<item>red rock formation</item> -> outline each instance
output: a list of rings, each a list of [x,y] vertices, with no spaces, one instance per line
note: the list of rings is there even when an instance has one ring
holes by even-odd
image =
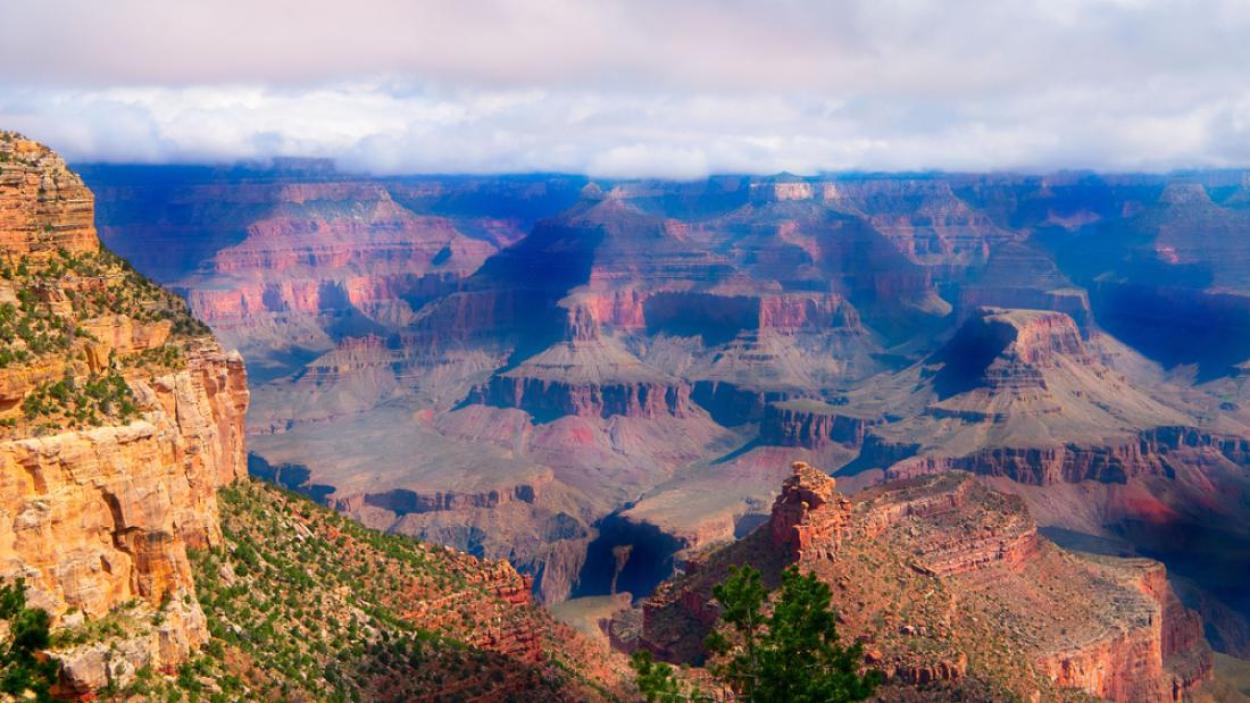
[[[584,307],[590,318],[600,325],[626,331],[639,331],[649,327],[663,329],[679,325],[683,319],[693,326],[719,321],[733,328],[756,330],[774,330],[784,333],[794,333],[800,330],[847,329],[857,331],[862,329],[858,313],[842,296],[834,294],[800,293],[768,294],[645,291],[634,289],[619,289],[610,291],[595,290],[578,294],[577,305]]]
[[[442,491],[420,492],[401,489],[397,489],[383,493],[371,493],[335,500],[335,508],[343,512],[354,513],[364,506],[381,508],[399,515],[440,511],[453,511],[474,508],[495,508],[514,501],[533,504],[538,494],[538,487],[530,484],[522,484],[513,487],[510,491],[493,490],[477,493]]]
[[[816,329],[844,328],[854,330],[861,330],[859,315],[841,296],[829,294],[787,294],[762,296],[760,300],[759,329],[770,329],[792,333],[803,328]]]
[[[1185,609],[1167,582],[1165,569],[1159,563],[1145,562],[1138,565],[1138,576],[1130,581],[1148,598],[1144,614],[1139,613],[1131,626],[1097,644],[1043,657],[1039,666],[1060,685],[1085,690],[1101,698],[1119,701],[1181,701],[1186,693],[1211,677],[1212,658],[1202,638],[1201,620],[1196,613]]]
[[[794,561],[815,557],[818,553],[828,558],[835,558],[844,532],[850,521],[850,501],[835,491],[835,480],[802,462],[796,462],[793,467],[794,474],[783,483],[781,493],[774,503],[768,527],[774,546],[787,550]]]
[[[371,511],[360,497],[410,489],[422,508],[447,504],[475,512],[461,521],[487,532],[491,547],[548,576],[554,569],[531,559],[549,513],[508,498],[514,486],[533,484],[533,461],[556,477],[538,499],[592,506],[576,519],[591,523],[637,495],[662,493],[669,510],[700,500],[681,536],[731,535],[743,511],[757,518],[768,505],[767,481],[731,487],[740,509],[713,509],[715,479],[692,489],[686,479],[733,449],[710,429],[717,422],[746,442],[758,421],[759,441],[819,451],[807,458],[838,466],[847,447],[864,447],[856,466],[898,477],[957,468],[1056,490],[1088,524],[1101,508],[1067,496],[1128,492],[1156,522],[1216,513],[1225,526],[1245,524],[1238,467],[1247,463],[1244,387],[1185,389],[1206,398],[1194,412],[1146,361],[1099,332],[1104,328],[1172,370],[1168,383],[1184,381],[1183,364],[1201,363],[1200,378],[1219,373],[1250,355],[1245,193],[1240,174],[1196,174],[1179,187],[1157,176],[851,176],[828,179],[728,177],[693,183],[646,182],[587,188],[581,202],[549,200],[552,179],[447,178],[347,179],[320,167],[277,175],[218,171],[205,184],[181,184],[177,173],[156,171],[149,184],[122,173],[111,198],[115,215],[100,219],[105,233],[133,233],[141,259],[177,274],[197,308],[234,341],[274,350],[283,372],[301,375],[263,391],[256,429],[282,433],[316,421],[309,433],[289,437],[284,460],[300,462],[300,442],[331,475],[369,465],[376,484],[351,486],[351,510]],[[21,399],[5,390],[56,378],[59,368],[0,369],[0,412]],[[916,356],[970,317],[964,353],[919,361]],[[461,479],[486,442],[502,453],[481,486]],[[551,547],[565,585],[581,563],[572,539]],[[462,540],[448,509],[419,513],[439,538]],[[414,412],[409,451],[380,450],[410,426],[389,420],[400,404]],[[345,337],[385,335],[394,349],[332,349]],[[849,405],[802,411],[779,401],[837,396]],[[316,440],[370,433],[379,440],[333,447]],[[496,404],[449,417],[468,400]],[[253,348],[243,348],[253,370],[265,367]],[[981,312],[982,304],[1035,310]]]
[[[385,188],[367,184],[349,184],[348,192],[326,191],[326,184],[285,187],[277,196],[278,201],[309,207],[255,222],[249,228],[247,238],[237,245],[218,252],[211,264],[217,274],[238,274],[259,270],[278,275],[298,267],[327,270],[349,267],[410,267],[415,271],[443,265],[460,272],[471,271],[496,249],[489,242],[468,238],[457,230],[451,221],[441,218],[416,216],[393,201]],[[298,190],[313,190],[309,193],[291,192]]]
[[[928,264],[949,265],[964,265],[987,259],[991,244],[1012,239],[1012,233],[999,228],[985,213],[975,210],[965,201],[957,197],[948,181],[924,179],[911,180],[892,178],[839,184],[829,201],[833,207],[863,215],[903,253],[911,260]]]
[[[1212,434],[1190,427],[1156,427],[1114,444],[1081,446],[1076,444],[1048,447],[991,447],[958,457],[923,456],[890,462],[886,473],[887,479],[898,479],[951,470],[960,470],[990,476],[1002,476],[1024,484],[1042,486],[1065,482],[1097,481],[1107,483],[1124,483],[1141,476],[1169,476],[1173,471],[1167,460],[1169,452],[1187,449],[1210,450],[1236,463],[1246,463],[1250,458],[1250,438]],[[869,452],[886,456],[893,450],[896,457],[915,448],[874,445]]]
[[[578,302],[588,310],[592,319],[600,326],[609,326],[622,330],[641,330],[646,328],[644,305],[647,295],[644,291],[633,289],[585,293]]]
[[[1022,697],[1059,697],[1064,688],[1115,701],[1178,700],[1210,678],[1211,658],[1196,614],[1184,608],[1168,585],[1162,565],[1146,560],[1086,559],[1067,554],[1040,537],[1020,498],[991,491],[965,475],[947,474],[888,484],[862,492],[852,502],[836,493],[834,479],[799,462],[776,500],[769,524],[743,541],[704,556],[687,574],[663,585],[643,606],[642,630],[637,645],[678,661],[698,655],[697,638],[713,624],[718,611],[709,593],[731,564],[752,563],[771,584],[788,562],[815,574],[832,587],[842,636],[865,643],[867,663],[885,672],[893,687],[937,683],[975,697],[976,686],[990,680]]]
[[[647,366],[614,339],[602,337],[582,308],[576,308],[567,315],[566,335],[569,339],[527,359],[517,367],[491,377],[487,384],[470,394],[470,400],[498,407],[520,408],[545,421],[568,415],[606,418],[614,415],[651,418],[664,416],[683,417],[691,415],[690,388],[686,383]]]
[[[1014,354],[1022,363],[1043,366],[1054,363],[1056,355],[1066,355],[1070,357],[1081,357],[1085,352],[1080,336],[1072,319],[1066,315],[1058,312],[1031,315],[1025,324],[1011,325],[1014,335],[1014,339],[1006,354]],[[989,317],[981,318],[989,324],[1004,324],[995,318],[992,313]]]

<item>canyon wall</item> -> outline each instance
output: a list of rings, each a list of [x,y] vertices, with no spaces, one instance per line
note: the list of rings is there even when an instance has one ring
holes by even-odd
[[[880,463],[888,463],[887,478],[894,479],[958,469],[989,476],[1002,476],[1020,483],[1039,486],[1087,481],[1123,484],[1134,478],[1145,476],[1173,476],[1175,471],[1168,459],[1184,460],[1184,451],[1199,452],[1205,450],[1239,464],[1250,462],[1250,439],[1240,436],[1224,436],[1207,433],[1192,427],[1156,427],[1115,443],[1083,446],[1074,443],[1056,447],[1008,447],[986,448],[961,457],[918,457],[892,461],[886,458]],[[898,456],[911,451],[906,447],[878,447],[872,449],[884,456]]]
[[[113,650],[92,644],[60,651],[69,693],[85,694],[145,665],[167,671],[191,654],[209,635],[195,595],[187,549],[221,545],[216,489],[246,474],[244,420],[249,397],[243,360],[236,352],[227,353],[186,313],[185,306],[100,250],[93,231],[92,195],[52,151],[9,132],[0,135],[0,234],[7,267],[0,289],[6,327],[0,417],[0,579],[25,581],[30,604],[49,610],[56,625],[70,630],[124,609],[161,614],[160,624],[128,632]]]
[[[831,444],[839,444],[851,447],[861,447],[870,427],[882,422],[884,418],[861,417],[841,412],[839,407],[816,401],[771,402],[765,408],[760,430],[760,440],[766,444],[780,446],[797,446],[812,449],[818,449]]]
[[[31,601],[58,616],[72,609],[97,618],[118,604],[138,597],[156,605],[169,595],[193,591],[185,549],[219,544],[220,532],[214,495],[216,488],[246,474],[243,421],[248,395],[241,358],[208,347],[191,357],[185,370],[133,382],[137,398],[153,409],[131,423],[0,441],[6,502],[2,510],[12,518],[0,525],[0,549],[3,578],[25,578],[31,589]]]
[[[522,408],[538,419],[553,419],[568,415],[586,415],[606,418],[615,415],[652,418],[667,415],[679,417],[690,412],[689,389],[682,384],[668,386],[645,382],[611,382],[584,385],[540,379],[495,376],[480,396],[481,401],[489,405]]]

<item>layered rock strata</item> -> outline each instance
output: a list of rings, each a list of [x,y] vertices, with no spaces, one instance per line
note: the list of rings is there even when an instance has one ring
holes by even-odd
[[[1212,663],[1197,614],[1182,607],[1158,562],[1075,556],[1041,538],[1021,499],[991,491],[965,475],[943,474],[871,488],[850,499],[837,493],[833,478],[798,462],[774,504],[769,522],[743,541],[711,553],[693,564],[687,574],[663,585],[642,607],[641,633],[635,643],[673,661],[701,659],[699,639],[715,622],[719,611],[710,591],[731,565],[747,563],[761,570],[766,584],[776,584],[782,569],[793,564],[831,585],[843,638],[863,642],[867,663],[887,674],[883,700],[910,700],[907,688],[922,685],[931,696],[1008,695],[1049,698],[1074,690],[1110,701],[1180,700],[1210,679]]]
[[[46,147],[12,132],[0,131],[0,249],[11,256],[54,251],[60,248],[76,253],[93,251],[99,247],[94,222],[93,197],[80,178],[71,171],[60,157]]]
[[[838,444],[850,447],[858,447],[862,445],[869,429],[873,426],[882,422],[882,418],[862,417],[847,413],[842,408],[818,401],[801,400],[771,403],[765,407],[760,429],[760,441],[767,445],[804,447],[810,449],[819,449],[831,444]]]
[[[1039,520],[1089,533],[1132,532],[1149,522],[1165,546],[1196,527],[1223,535],[1244,525],[1246,386],[1222,382],[1250,357],[1249,270],[1245,174],[1230,171],[1169,175],[846,175],[820,178],[723,176],[695,182],[631,182],[589,187],[576,176],[350,178],[325,167],[272,170],[93,167],[108,196],[100,231],[142,269],[178,283],[245,354],[255,378],[276,379],[257,393],[254,449],[275,464],[301,465],[318,492],[340,487],[333,500],[369,523],[512,559],[548,598],[571,592],[588,543],[590,526],[634,502],[683,519],[654,521],[692,545],[742,534],[766,514],[777,470],[757,467],[778,446],[826,467],[848,465],[844,487],[953,468],[1017,480],[1008,490],[1032,491]],[[12,384],[55,382],[63,370],[53,364],[24,368]],[[537,488],[533,503],[514,499],[522,485]],[[814,398],[839,403],[836,408],[799,408]]]
[[[890,463],[885,476],[895,479],[951,470],[961,470],[984,475],[1005,477],[1022,484],[1038,486],[1087,481],[1124,484],[1132,479],[1145,476],[1174,477],[1176,469],[1169,459],[1169,454],[1190,450],[1209,450],[1237,464],[1250,463],[1250,439],[1238,436],[1224,436],[1208,433],[1192,427],[1156,427],[1112,443],[1084,445],[1073,443],[1050,447],[1005,447],[985,448],[960,457],[926,457],[904,458]],[[916,450],[914,446],[876,447],[870,453],[899,456]]]
[[[3,348],[0,386],[0,579],[25,581],[29,602],[52,613],[54,625],[71,629],[87,621],[116,617],[119,610],[141,610],[149,620],[159,611],[160,626],[128,630],[112,648],[92,644],[60,651],[68,692],[85,695],[116,680],[113,674],[147,666],[168,672],[207,639],[206,623],[195,596],[187,550],[221,544],[216,489],[245,474],[244,419],[249,397],[242,357],[224,351],[186,312],[185,306],[101,250],[93,228],[92,194],[53,152],[11,133],[0,133],[0,241],[4,256]]]

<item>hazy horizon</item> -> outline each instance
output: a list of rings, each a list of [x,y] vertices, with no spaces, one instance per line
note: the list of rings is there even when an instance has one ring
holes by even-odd
[[[260,172],[301,171],[299,163],[280,165],[276,161],[306,162],[309,167],[318,162],[328,163],[332,174],[352,177],[377,178],[519,178],[547,176],[582,178],[595,182],[620,183],[651,182],[695,183],[722,178],[747,178],[760,179],[795,178],[804,180],[872,178],[878,177],[923,178],[996,176],[1001,177],[1023,177],[1094,176],[1103,178],[1132,177],[1182,178],[1187,176],[1226,175],[1250,178],[1250,166],[1198,167],[1183,167],[1155,170],[1121,170],[1089,168],[946,170],[937,168],[909,170],[880,170],[856,169],[821,171],[806,174],[787,171],[759,172],[737,171],[713,172],[690,176],[598,176],[585,172],[550,170],[480,171],[399,171],[390,173],[346,168],[332,156],[279,155],[270,157],[224,161],[162,161],[156,162],[89,160],[69,160],[71,168],[199,168],[228,171],[235,170]]]

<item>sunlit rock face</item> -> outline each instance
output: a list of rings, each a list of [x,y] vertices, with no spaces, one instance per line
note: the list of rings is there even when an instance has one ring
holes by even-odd
[[[102,251],[93,226],[93,195],[55,153],[14,133],[0,132],[0,250],[5,260],[0,296],[5,318],[4,363],[0,371],[0,514],[0,577],[25,580],[30,603],[48,610],[58,626],[74,618],[102,618],[122,609],[145,619],[164,608],[159,626],[128,633],[117,654],[78,650],[57,653],[66,664],[64,682],[71,692],[86,693],[109,683],[108,668],[131,671],[145,665],[169,669],[190,656],[208,637],[207,625],[195,596],[187,550],[221,544],[216,490],[246,474],[244,421],[249,398],[243,359],[235,352],[225,352],[179,301],[130,271],[125,263]]]
[[[0,132],[0,238],[0,246],[10,256],[54,251],[61,247],[72,252],[92,251],[98,247],[95,226],[92,194],[59,156],[44,146],[12,132]]]

